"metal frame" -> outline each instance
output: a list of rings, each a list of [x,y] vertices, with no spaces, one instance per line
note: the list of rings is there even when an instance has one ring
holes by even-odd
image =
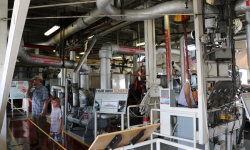
[[[156,143],[156,150],[161,150],[160,144],[162,143],[168,145],[180,148],[191,150],[200,150],[200,149],[187,146],[180,144],[165,140],[161,139],[157,139],[159,138],[155,139],[149,140],[142,142],[138,143],[134,145],[130,145],[114,149],[115,150],[126,150],[135,148],[151,144],[151,145],[155,143]]]

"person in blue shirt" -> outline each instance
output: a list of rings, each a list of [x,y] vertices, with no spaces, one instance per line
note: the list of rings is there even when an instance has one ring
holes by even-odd
[[[178,98],[178,106],[181,107],[196,108],[197,108],[197,107],[194,100],[191,89],[190,83],[188,82],[186,82],[182,88],[180,94]]]
[[[36,136],[36,140],[30,143],[30,146],[34,147],[31,149],[40,149],[43,147],[44,141],[46,135],[42,132],[46,132],[47,127],[46,125],[47,121],[45,115],[46,117],[46,111],[48,103],[48,100],[49,96],[47,88],[42,84],[43,80],[43,77],[39,75],[37,75],[31,80],[33,81],[29,82],[29,85],[27,93],[27,98],[31,99],[32,101],[32,121],[39,127],[38,129],[35,125],[34,128],[34,129]],[[33,89],[32,91],[30,90]]]

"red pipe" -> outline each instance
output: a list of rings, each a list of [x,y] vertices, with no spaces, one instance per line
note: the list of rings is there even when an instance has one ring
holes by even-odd
[[[51,46],[41,45],[37,45],[29,44],[25,44],[24,47],[27,48],[36,48],[44,50],[55,50],[55,47]]]
[[[166,45],[165,43],[166,47],[166,76],[169,81],[170,79],[171,75],[171,71],[170,68],[171,70],[170,61],[170,47],[169,36],[168,32],[169,32],[167,28],[165,31],[165,41]]]

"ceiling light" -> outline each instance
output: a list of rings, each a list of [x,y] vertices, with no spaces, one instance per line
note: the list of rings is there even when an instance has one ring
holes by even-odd
[[[140,43],[136,44],[136,46],[141,46],[145,45],[145,42]]]
[[[116,56],[111,58],[115,59],[122,59],[122,57],[120,56]]]
[[[85,52],[83,52],[79,53],[79,54],[83,55]]]
[[[88,39],[91,39],[95,36],[93,35],[91,36],[89,36]]]
[[[56,25],[54,26],[43,34],[46,36],[48,36],[60,28],[61,27]]]
[[[56,52],[56,50],[53,50],[53,52]]]

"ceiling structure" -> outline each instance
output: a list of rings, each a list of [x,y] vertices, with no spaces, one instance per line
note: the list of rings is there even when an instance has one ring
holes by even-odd
[[[64,35],[63,30],[69,26],[79,18],[85,19],[90,12],[98,9],[96,5],[96,0],[31,0],[26,20],[22,37],[24,41],[26,50],[32,53],[34,48],[39,48],[39,55],[55,56],[55,50],[62,54],[69,55],[70,50],[76,51],[76,55],[82,52],[86,49],[86,45],[90,45],[91,39],[87,44],[86,42],[91,35],[99,35],[96,43],[90,53],[89,57],[94,54],[97,54],[102,45],[107,42],[111,42],[119,45],[132,46],[136,43],[144,42],[144,21],[134,21],[126,22],[118,21],[102,14],[92,16],[92,18],[98,18],[93,23],[89,24],[84,28],[62,40]],[[114,0],[114,6],[118,7],[122,4],[121,9],[143,9],[144,0]],[[162,16],[155,20],[155,30],[156,38],[155,40],[157,45],[164,45],[165,38],[164,31],[164,21]],[[183,26],[179,24],[174,23],[173,19],[174,15],[170,15],[171,29],[171,42],[178,41],[183,34]],[[44,33],[54,25],[60,25],[61,29],[57,31],[49,36],[45,36]],[[60,42],[57,44],[47,44],[56,34],[60,35]],[[8,0],[9,14],[8,18],[10,19],[11,17],[14,0]],[[149,3],[153,6],[170,0],[149,0]],[[189,27],[188,25],[187,32],[190,33],[193,29],[192,18],[191,16]],[[137,34],[137,38],[133,37],[134,32]],[[38,46],[42,44],[43,46]]]

